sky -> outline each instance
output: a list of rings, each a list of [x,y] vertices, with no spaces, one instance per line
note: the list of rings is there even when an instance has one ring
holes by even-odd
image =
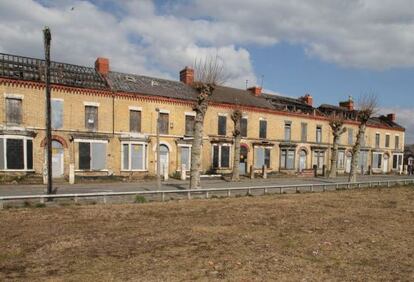
[[[0,52],[43,58],[42,27],[50,26],[52,34],[52,59],[57,61],[92,66],[98,56],[109,57],[111,70],[154,76],[176,80],[180,69],[187,65],[191,66],[195,60],[209,56],[218,56],[225,68],[228,78],[227,85],[244,89],[247,81],[248,86],[262,85],[266,92],[295,97],[309,93],[313,96],[316,105],[324,103],[335,104],[351,96],[356,100],[365,94],[376,94],[379,101],[379,114],[396,113],[398,122],[407,128],[406,143],[414,143],[414,44],[414,0],[254,0],[180,0],[176,1],[160,0],[96,0],[84,1],[62,0],[0,0]]]

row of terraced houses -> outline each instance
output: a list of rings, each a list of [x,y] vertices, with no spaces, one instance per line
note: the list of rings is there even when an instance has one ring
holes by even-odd
[[[95,68],[56,62],[51,63],[53,148],[53,177],[63,177],[69,175],[69,167],[74,167],[76,176],[104,176],[111,175],[139,177],[156,174],[156,120],[160,119],[160,160],[162,169],[171,174],[179,173],[184,166],[189,170],[194,118],[195,114],[192,109],[198,94],[191,86],[194,79],[194,70],[186,66],[180,73],[180,82],[111,71],[108,58],[97,58]],[[339,174],[350,171],[351,148],[356,139],[358,124],[352,99],[333,105],[314,106],[312,97],[308,93],[299,99],[263,93],[260,87],[241,89],[218,86],[211,97],[205,120],[202,156],[202,173],[222,174],[231,172],[233,157],[233,125],[231,114],[235,108],[242,109],[240,168],[242,175],[266,166],[269,172],[280,173],[301,173],[316,166],[320,173],[324,167],[329,169],[333,139],[328,117],[331,113],[340,113],[347,117],[346,122],[347,132],[341,136],[338,157]],[[43,60],[0,53],[0,107],[1,111],[0,132],[0,174],[41,174],[44,168],[45,156],[45,99],[44,72],[45,64]],[[400,170],[403,161],[404,129],[395,122],[395,114],[370,118],[358,164],[360,172],[391,173]]]

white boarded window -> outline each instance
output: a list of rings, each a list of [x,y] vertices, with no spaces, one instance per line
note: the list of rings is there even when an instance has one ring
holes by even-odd
[[[59,100],[53,99],[51,101],[52,112],[51,113],[52,121],[51,125],[53,129],[59,129],[63,127],[63,100]]]
[[[271,149],[270,148],[260,147],[255,147],[255,168],[262,168],[264,164],[267,168],[270,168],[270,153]]]
[[[139,171],[147,169],[147,147],[148,147],[146,143],[124,142],[122,144],[122,170],[133,171]]]
[[[191,158],[191,147],[189,147],[185,146],[181,147],[181,165],[185,165],[185,170],[190,170]],[[181,166],[180,169],[181,171]]]
[[[91,142],[79,142],[79,163],[78,167],[82,170],[104,170],[106,167],[106,153],[107,143],[90,141]]]

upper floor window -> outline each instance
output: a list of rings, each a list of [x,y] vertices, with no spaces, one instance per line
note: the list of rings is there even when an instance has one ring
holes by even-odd
[[[259,138],[267,138],[267,121],[265,120],[260,120],[259,123]]]
[[[141,111],[137,110],[130,110],[130,132],[141,132]]]
[[[194,135],[194,131],[195,117],[194,115],[185,115],[185,135],[188,136],[192,136]]]
[[[247,137],[247,131],[248,119],[245,117],[243,117],[240,121],[241,136],[243,137]]]
[[[53,129],[59,129],[63,127],[63,100],[53,99],[51,101],[51,107],[52,111],[51,114],[52,122],[51,120],[51,125]]]
[[[348,145],[353,145],[353,129],[351,128],[346,129],[348,130]]]
[[[223,115],[219,115],[218,118],[218,135],[226,135],[226,131],[227,117]]]
[[[284,138],[286,141],[290,141],[291,139],[291,122],[285,122],[284,133]]]
[[[400,140],[398,135],[396,135],[395,138],[395,149],[399,149],[400,147],[400,143],[399,145],[400,141],[398,140]]]
[[[380,133],[376,133],[375,138],[375,147],[378,148],[380,147]]]
[[[322,141],[322,126],[317,126],[316,129],[316,141],[317,143],[321,143]]]
[[[388,133],[385,137],[385,147],[388,148],[389,148],[390,144],[390,136]]]
[[[169,132],[169,114],[164,112],[160,112],[159,115],[159,133],[162,134],[168,134]]]
[[[307,127],[308,127],[307,123],[301,123],[301,141],[303,142],[307,142]]]
[[[22,122],[22,99],[16,98],[6,98],[6,122],[10,124],[21,124]]]
[[[98,107],[96,106],[87,105],[86,107],[85,105],[85,128],[92,131],[96,131],[98,128]]]

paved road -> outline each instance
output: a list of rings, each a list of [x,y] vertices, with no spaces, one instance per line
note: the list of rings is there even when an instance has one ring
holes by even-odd
[[[252,179],[244,179],[239,182],[229,182],[219,179],[208,179],[202,180],[202,188],[218,188],[237,187],[254,186],[277,185],[312,184],[317,184],[343,182],[347,181],[347,177],[339,177],[334,180],[323,178],[311,178],[285,177],[287,178]],[[120,191],[143,191],[156,190],[156,181],[138,181],[127,183],[99,183],[77,184],[72,185],[68,184],[56,184],[57,194],[76,193],[105,192]],[[44,194],[45,185],[0,185],[0,196],[26,195]],[[188,181],[183,181],[172,179],[163,183],[161,190],[188,189]],[[361,176],[357,181],[377,181],[395,179],[414,179],[414,176]]]

